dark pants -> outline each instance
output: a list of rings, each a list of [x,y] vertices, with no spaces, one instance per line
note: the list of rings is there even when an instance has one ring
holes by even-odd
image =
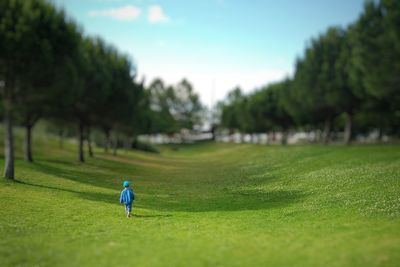
[[[134,203],[126,203],[125,205],[125,209],[127,212],[131,212],[132,210],[132,204]]]

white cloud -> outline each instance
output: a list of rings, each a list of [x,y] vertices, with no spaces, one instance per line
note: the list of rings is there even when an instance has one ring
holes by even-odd
[[[164,23],[169,21],[170,19],[164,12],[161,6],[159,5],[153,5],[149,7],[148,12],[148,21],[153,24],[156,23]]]
[[[109,9],[99,10],[90,11],[89,14],[90,17],[109,17],[117,20],[128,21],[132,21],[138,19],[141,13],[141,9],[138,8],[132,5],[128,5],[123,7],[117,8],[113,8]]]

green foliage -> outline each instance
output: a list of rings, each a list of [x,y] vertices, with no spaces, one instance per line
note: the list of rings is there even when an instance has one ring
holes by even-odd
[[[149,130],[150,133],[165,133],[170,134],[178,131],[183,128],[192,129],[196,126],[200,125],[203,117],[203,113],[204,109],[200,101],[199,95],[195,93],[192,86],[188,81],[184,79],[175,86],[169,86],[167,87],[161,79],[155,79],[149,86],[147,90],[148,105],[150,109],[148,116],[150,121]]]
[[[150,133],[172,133],[178,130],[176,122],[170,109],[170,103],[173,101],[172,96],[172,88],[167,88],[164,83],[161,79],[155,79],[149,86],[147,90],[147,95],[149,103],[150,115],[149,113],[150,124]]]
[[[197,125],[201,124],[202,117],[203,107],[200,101],[199,94],[195,93],[193,87],[190,82],[184,79],[176,85],[170,92],[172,102],[170,103],[171,107],[171,111],[175,118],[178,122],[179,128],[193,129]]]
[[[400,76],[399,58],[400,56],[400,34],[399,29],[400,21],[399,2],[390,0],[388,1],[382,1],[378,4],[372,1],[366,3],[364,12],[360,17],[355,26],[357,53],[355,53],[356,62],[363,75],[363,84],[370,94],[380,99],[385,99],[398,97]],[[391,101],[393,104],[398,105],[398,101]],[[392,100],[400,100],[396,98]]]
[[[0,64],[1,66],[0,79],[5,82],[5,89],[3,92],[3,97],[11,106],[18,105],[18,110],[28,109],[24,113],[38,113],[34,107],[40,108],[54,99],[47,99],[55,94],[53,94],[56,72],[65,64],[69,54],[76,48],[76,40],[77,30],[75,24],[67,20],[64,13],[45,1],[35,0],[19,1],[4,0],[0,5]]]
[[[246,125],[248,121],[245,121],[246,111],[246,105],[247,101],[246,96],[244,96],[240,88],[238,87],[231,91],[228,95],[225,103],[221,103],[221,122],[222,126],[231,130],[239,130],[246,131],[247,129]]]
[[[339,61],[341,53],[341,48],[343,44],[344,33],[343,30],[336,28],[330,28],[327,32],[312,40],[306,51],[303,59],[300,59],[297,65],[293,88],[298,91],[297,95],[304,101],[301,102],[302,106],[300,109],[309,114],[309,121],[322,121],[333,118],[340,113],[340,106],[343,96],[343,92],[347,89],[345,84],[341,66]]]
[[[248,110],[250,119],[251,118],[250,122],[253,127],[252,132],[257,132],[261,133],[269,131],[273,129],[273,124],[270,119],[271,109],[270,95],[268,91],[263,89],[264,90],[259,90],[255,92],[249,96],[248,105]]]
[[[232,130],[236,129],[242,132],[264,132],[279,129],[285,131],[292,125],[292,120],[283,102],[290,85],[290,81],[288,80],[283,82],[270,85],[263,88],[248,96],[242,95],[240,88],[237,88],[233,90],[228,94],[226,102],[221,103],[221,111],[222,109],[221,122],[222,126]]]
[[[353,27],[353,33],[352,44],[354,48],[352,56],[353,60],[353,64],[352,75],[358,77],[358,82],[365,91],[366,99],[365,109],[378,115],[379,128],[383,128],[387,132],[398,132],[400,127],[399,123],[400,119],[400,100],[399,96],[400,70],[400,34],[399,30],[400,26],[400,21],[399,2],[390,0],[386,1],[383,0],[378,3],[372,1],[366,2],[363,13]]]

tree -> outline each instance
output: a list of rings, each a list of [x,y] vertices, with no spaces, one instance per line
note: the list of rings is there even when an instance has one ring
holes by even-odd
[[[120,137],[119,134],[128,132],[134,127],[132,124],[135,113],[135,108],[139,101],[141,86],[134,82],[136,72],[136,68],[132,63],[127,56],[116,53],[113,57],[112,79],[111,88],[111,93],[106,101],[114,111],[107,116],[109,119],[109,129],[114,132],[114,153],[116,155]]]
[[[80,134],[81,138],[87,140],[89,156],[93,157],[92,143],[91,138],[91,129],[103,120],[104,110],[107,105],[108,98],[111,93],[112,73],[113,64],[109,64],[109,59],[112,48],[107,45],[102,39],[97,37],[98,38],[85,38],[83,41],[83,46],[85,55],[85,59],[81,74],[84,80],[83,94],[80,105],[80,120],[83,124],[84,132]],[[80,149],[83,145],[83,140],[80,140]],[[83,154],[81,148],[79,154]]]
[[[341,113],[341,107],[340,105],[343,100],[344,94],[348,94],[348,88],[344,78],[339,59],[342,51],[344,32],[341,28],[331,27],[327,31],[316,39],[312,39],[311,43],[307,48],[303,59],[298,60],[296,68],[294,89],[298,98],[303,100],[301,103],[303,112],[307,113],[310,121],[317,123],[324,122],[324,143],[328,143],[330,139],[330,134],[333,120],[337,115]]]
[[[174,100],[173,98],[174,96],[172,87],[166,87],[164,83],[161,79],[156,79],[149,85],[148,90],[149,105],[151,113],[151,133],[166,133],[168,134],[173,133],[179,130],[179,128],[176,120],[172,113],[171,106]]]
[[[26,161],[33,162],[32,149],[32,130],[34,126],[39,119],[50,115],[52,106],[62,103],[67,95],[69,90],[62,90],[59,81],[63,81],[68,72],[67,67],[70,59],[69,55],[74,53],[77,48],[80,33],[74,23],[66,21],[63,13],[57,14],[55,9],[51,9],[53,13],[43,17],[37,26],[42,32],[47,31],[47,37],[39,44],[44,55],[40,56],[36,55],[34,61],[30,61],[31,65],[26,64],[25,68],[20,84],[25,89],[23,93],[16,94],[15,101],[19,108],[15,111],[17,119],[22,123],[26,130],[24,145],[24,157]],[[65,98],[59,98],[61,93]]]
[[[287,96],[291,90],[291,86],[292,84],[291,80],[287,79],[283,81],[272,85],[267,89],[270,90],[272,94],[272,102],[275,103],[275,110],[271,115],[275,125],[278,125],[282,133],[282,137],[281,144],[287,144],[288,132],[289,128],[294,124],[294,120],[291,115],[286,105],[286,100]]]
[[[263,132],[265,133],[273,131],[274,127],[273,121],[271,120],[271,116],[273,103],[271,101],[270,92],[266,90],[268,88],[264,87],[265,88],[260,89],[249,96],[248,107],[248,116],[253,127],[252,131],[259,132]]]
[[[287,143],[288,130],[293,124],[293,120],[286,108],[284,101],[290,89],[290,80],[284,80],[284,81],[268,85],[261,89],[261,90],[250,96],[250,100],[249,103],[251,104],[250,113],[252,118],[253,124],[257,125],[254,129],[258,129],[266,131],[273,131],[278,130],[282,132],[282,137],[281,141],[283,145]]]
[[[190,82],[184,79],[175,86],[166,86],[161,79],[155,79],[149,86],[147,90],[147,97],[149,102],[151,122],[150,133],[162,133],[171,134],[176,132],[183,128],[192,129],[201,122],[203,111],[199,96],[195,93]]]
[[[177,87],[171,87],[166,91],[169,95],[169,99],[171,100],[170,107],[171,112],[175,118],[178,123],[179,128],[193,129],[195,126],[200,124],[202,117],[203,108],[201,104],[199,96],[194,91],[192,86],[188,80],[184,79],[175,86]]]
[[[221,115],[221,122],[222,126],[228,129],[232,132],[234,130],[240,129],[241,127],[241,123],[238,115],[241,111],[241,104],[245,96],[243,94],[240,87],[236,87],[236,88],[229,92],[227,98],[223,104],[222,106]]]
[[[351,70],[352,80],[357,82],[364,91],[367,99],[364,104],[372,111],[377,114],[380,114],[377,125],[381,132],[383,128],[398,127],[398,121],[400,121],[400,96],[399,92],[400,76],[400,9],[400,5],[399,1],[391,0],[383,0],[378,3],[371,1],[366,2],[363,12],[353,27],[352,32],[352,44],[353,48],[352,55],[352,62],[353,66]]]
[[[354,55],[357,51],[355,40],[356,36],[354,25],[350,25],[344,33],[342,40],[342,45],[339,56],[337,60],[337,65],[336,70],[339,81],[341,93],[340,108],[346,115],[346,121],[344,133],[344,142],[349,145],[353,137],[354,117],[360,112],[361,112],[365,103],[369,102],[373,99],[367,94],[362,82],[362,75],[356,65],[356,61],[354,59]]]
[[[27,103],[26,109],[33,109],[33,105],[41,105],[44,101],[41,97],[43,90],[51,88],[52,75],[56,70],[55,66],[63,63],[63,56],[75,43],[70,42],[75,34],[75,28],[73,24],[66,21],[64,13],[44,1],[5,0],[0,3],[0,47],[0,78],[4,83],[1,94],[3,100],[5,129],[5,177],[14,178],[14,158],[12,130],[14,114],[16,110],[16,105]],[[32,160],[30,146],[31,130],[39,112],[34,112],[29,118],[25,118],[27,127],[26,160]]]

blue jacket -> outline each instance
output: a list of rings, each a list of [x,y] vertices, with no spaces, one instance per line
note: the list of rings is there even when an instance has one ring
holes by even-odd
[[[128,188],[124,188],[126,189],[122,190],[120,197],[120,203],[129,204],[130,204],[134,201],[135,197],[135,195],[132,189]]]

